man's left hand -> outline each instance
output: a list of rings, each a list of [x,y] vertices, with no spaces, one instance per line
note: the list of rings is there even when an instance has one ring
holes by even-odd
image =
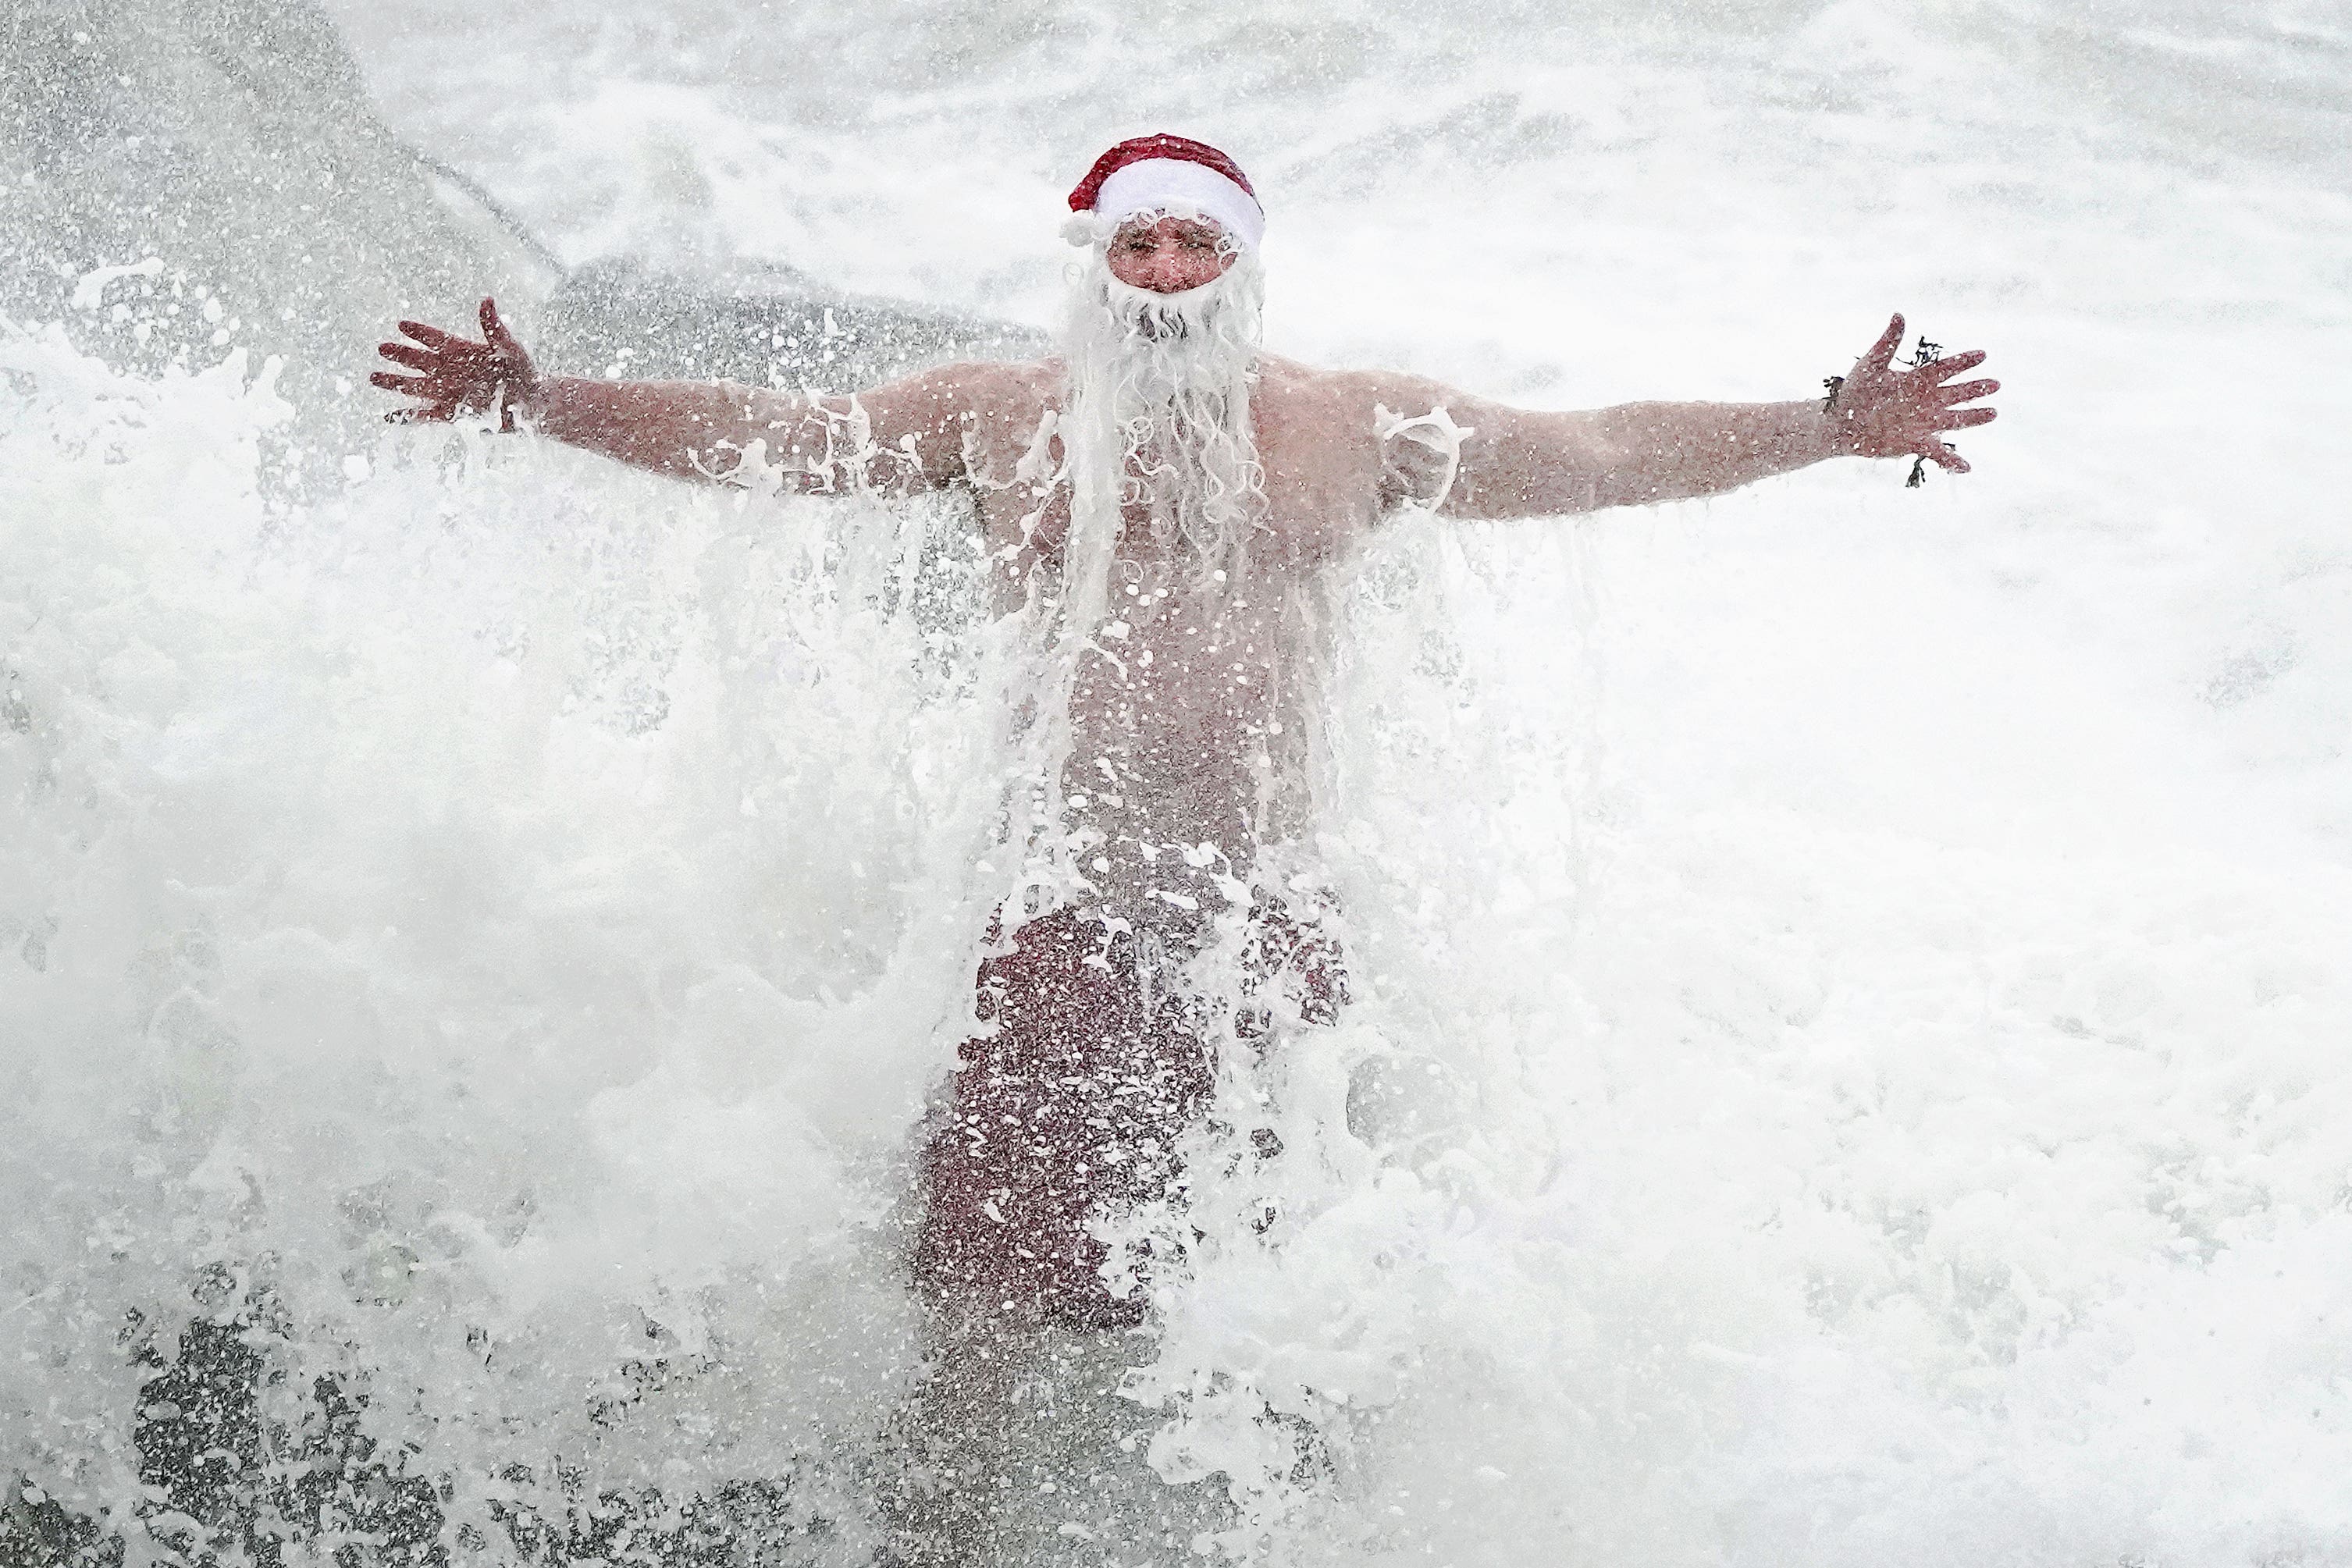
[[[1997,416],[1990,406],[1960,407],[1998,392],[2000,382],[1988,378],[1956,382],[1951,379],[1983,363],[1986,352],[1973,350],[1939,358],[1908,371],[1895,370],[1892,360],[1905,334],[1905,319],[1898,312],[1882,335],[1836,389],[1829,405],[1832,455],[1874,457],[1921,456],[1951,472],[1967,473],[1970,465],[1940,440],[1941,433],[1987,423]]]

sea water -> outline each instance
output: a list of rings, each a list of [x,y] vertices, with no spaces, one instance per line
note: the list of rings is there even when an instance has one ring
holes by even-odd
[[[1047,322],[1060,290],[1059,191],[1111,139],[1166,128],[1230,146],[1267,197],[1271,345],[1315,362],[1406,367],[1528,404],[1815,395],[1900,308],[1935,341],[1990,350],[2003,419],[1959,441],[1976,473],[1904,489],[1901,465],[1832,465],[1703,504],[1499,526],[1406,521],[1349,567],[1317,870],[1343,912],[1352,1001],[1339,1022],[1231,1082],[1283,1153],[1201,1169],[1192,1216],[1204,1233],[1106,1425],[1160,1475],[1225,1497],[1199,1549],[1279,1563],[2322,1563],[2352,1562],[2352,537],[2330,451],[2352,422],[2352,206],[2341,173],[2352,39],[2339,6],[1759,4],[1709,5],[639,7],[456,5],[341,15],[391,120],[499,193],[562,253],[785,256],[841,284]],[[611,1562],[682,1527],[688,1500],[764,1482],[781,1552],[866,1562],[889,1436],[922,1347],[899,1266],[914,1126],[969,1020],[971,969],[1009,868],[992,863],[1016,649],[972,598],[956,512],[698,491],[480,432],[394,433],[341,455],[339,489],[276,478],[307,420],[248,358],[139,381],[25,322],[0,340],[0,946],[1,1458],[47,1500],[154,1551],[196,1532],[142,1483],[132,1436],[191,1419],[164,1375],[191,1318],[235,1326],[276,1444],[218,1444],[222,1488],[312,1500],[306,1550],[368,1541],[365,1497],[301,1490],[328,1435],[373,1441],[365,1488],[426,1484],[451,1544],[504,1551],[517,1518],[654,1498]],[[102,308],[165,277],[91,281]]]

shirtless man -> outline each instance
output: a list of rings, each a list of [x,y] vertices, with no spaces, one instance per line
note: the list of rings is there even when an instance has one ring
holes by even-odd
[[[1401,372],[1319,371],[1259,350],[1263,214],[1242,171],[1213,147],[1161,134],[1111,148],[1071,194],[1073,239],[1087,246],[1056,360],[950,365],[845,397],[811,397],[725,384],[628,383],[542,376],[485,299],[479,342],[406,321],[374,384],[420,401],[394,418],[441,420],[499,410],[503,423],[678,477],[897,495],[954,486],[972,496],[1000,585],[1045,609],[1060,730],[1040,836],[1064,871],[1041,907],[1015,909],[980,972],[980,1010],[995,1028],[966,1045],[952,1099],[929,1140],[915,1277],[950,1313],[1102,1330],[1140,1322],[1140,1296],[1106,1286],[1098,1222],[1166,1191],[1180,1138],[1207,1101],[1213,1040],[1328,1020],[1344,997],[1336,954],[1308,908],[1249,881],[1262,852],[1306,827],[1328,570],[1401,507],[1468,518],[1548,517],[1710,495],[1833,457],[1918,458],[1965,473],[1941,433],[1990,422],[1993,380],[1958,380],[1986,357],[1976,350],[1898,371],[1899,315],[1825,400],[1766,403],[1647,402],[1576,413],[1520,411]],[[1245,931],[1238,1006],[1186,995],[1181,967],[1236,910]]]

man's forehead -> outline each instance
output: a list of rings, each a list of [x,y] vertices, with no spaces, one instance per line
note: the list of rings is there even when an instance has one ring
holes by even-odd
[[[1135,214],[1120,224],[1117,231],[1118,237],[1131,237],[1140,235],[1165,233],[1180,238],[1202,238],[1213,241],[1223,237],[1225,231],[1223,225],[1207,217],[1171,214],[1159,214],[1146,213]]]

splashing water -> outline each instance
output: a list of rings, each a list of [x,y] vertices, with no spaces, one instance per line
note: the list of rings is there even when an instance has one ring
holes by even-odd
[[[942,1026],[966,1013],[974,846],[925,847],[988,825],[969,788],[994,721],[950,664],[952,570],[919,581],[921,513],[851,534],[751,528],[724,497],[628,488],[547,453],[462,441],[442,465],[393,455],[339,504],[289,518],[260,496],[262,432],[287,411],[236,364],[190,381],[124,382],[51,340],[16,340],[8,444],[10,791],[26,814],[9,848],[9,1065],[26,1135],[11,1140],[13,1317],[36,1357],[9,1368],[11,1426],[61,1497],[120,1440],[140,1373],[115,1346],[126,1309],[170,1321],[192,1270],[227,1262],[226,1312],[261,1290],[303,1331],[281,1346],[296,1375],[365,1369],[384,1441],[431,1430],[425,1458],[480,1440],[484,1457],[632,1442],[647,1423],[610,1417],[683,1366],[744,1380],[736,1432],[709,1386],[688,1422],[780,1474],[840,1409],[868,1410],[904,1375],[902,1290],[841,1238],[872,1229],[892,1190],[879,1178],[921,1106]],[[656,1479],[682,1443],[652,1439]]]
[[[351,19],[388,102],[583,254],[627,226],[835,257],[849,281],[1044,318],[1055,292],[1054,181],[1144,112],[1234,144],[1270,194],[1269,327],[1277,347],[1330,363],[1388,359],[1533,403],[1657,395],[1801,396],[1869,337],[1882,294],[1955,345],[1986,340],[2011,390],[1969,478],[1905,496],[1898,472],[1831,467],[1701,507],[1504,528],[1404,520],[1345,581],[1322,836],[1302,850],[1342,911],[1352,1000],[1337,1025],[1228,1062],[1217,1122],[1273,1132],[1277,1148],[1194,1151],[1191,1256],[1102,1417],[1163,1480],[1221,1493],[1201,1544],[1275,1563],[2352,1562],[2352,1276],[2347,779],[2352,563],[2311,434],[2352,417],[2338,345],[2351,211],[2308,149],[2339,122],[2347,38],[2320,6],[2224,23],[2155,6],[2128,25],[2011,5],[1943,15],[1903,6],[1402,10],[1373,19],[1197,10],[1155,36],[1105,8],[940,8],[845,31],[819,7],[730,21],[682,6],[588,30],[564,7],[465,7],[396,44]],[[195,1531],[143,1491],[133,1439],[215,1419],[168,1367],[191,1317],[234,1326],[273,1437],[214,1463],[279,1512],[392,1541],[385,1496],[423,1484],[450,1543],[571,1540],[573,1557],[685,1552],[699,1498],[808,1563],[871,1560],[898,1410],[922,1354],[898,1260],[911,1132],[970,1019],[971,965],[1013,866],[992,862],[1022,641],[978,608],[954,511],[703,492],[468,432],[354,452],[343,490],[295,507],[270,476],[308,427],[249,363],[137,381],[34,330],[0,339],[0,988],[1,1466],[27,1477],[8,1518],[54,1506],[149,1549]],[[542,85],[478,116],[465,95],[508,78],[424,63],[466,32],[545,44]],[[703,206],[651,188],[639,132],[698,162]],[[327,1443],[373,1441],[357,1492],[304,1490]],[[1035,1504],[1051,1551],[1094,1563],[1144,1545],[1067,1535]],[[669,38],[684,84],[625,68]],[[833,62],[774,93],[765,61]]]

